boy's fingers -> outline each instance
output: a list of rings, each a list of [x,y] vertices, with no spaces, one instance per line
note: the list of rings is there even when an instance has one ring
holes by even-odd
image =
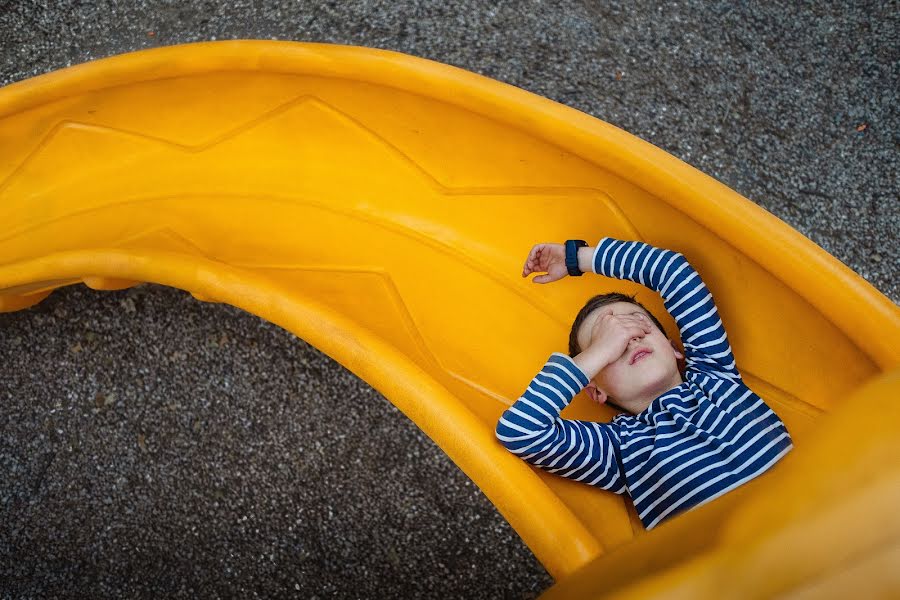
[[[527,258],[524,266],[523,270],[526,274],[535,271],[535,263],[536,255],[533,249]]]
[[[652,325],[647,317],[641,314],[637,314],[632,316],[626,315],[622,318],[626,318],[636,323],[641,327],[649,331],[651,329]]]
[[[545,247],[544,243],[533,247],[525,263],[523,270],[523,276],[526,276],[531,273],[540,271],[545,272],[550,265],[545,264],[550,258],[544,254]]]
[[[653,330],[653,325],[648,317],[642,313],[638,313],[638,317],[646,331],[649,333]]]

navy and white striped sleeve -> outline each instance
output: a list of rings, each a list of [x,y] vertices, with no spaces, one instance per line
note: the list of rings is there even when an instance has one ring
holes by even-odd
[[[667,310],[676,321],[685,350],[685,356],[688,367],[709,371],[733,379],[740,378],[726,333],[710,292],[696,271],[680,253],[660,249],[639,241],[626,242],[604,237],[598,244],[593,259],[594,272],[609,277],[633,281],[649,287],[660,294]]]
[[[524,393],[501,417],[496,428],[496,436],[508,450],[530,463],[555,474],[619,493],[626,491],[619,453],[619,438],[614,424],[562,419],[559,414],[589,382],[587,376],[570,357],[560,353],[554,353],[533,380]]]

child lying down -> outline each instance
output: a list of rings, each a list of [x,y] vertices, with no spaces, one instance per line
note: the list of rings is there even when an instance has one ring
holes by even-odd
[[[711,294],[683,255],[641,243],[605,238],[594,249],[581,240],[570,240],[564,244],[538,244],[530,251],[522,276],[537,272],[534,283],[547,283],[588,271],[608,277],[634,281],[657,291],[680,330],[684,356],[667,337],[660,322],[632,297],[614,293],[594,297],[579,311],[570,333],[569,354],[553,353],[521,397],[501,416],[495,434],[508,450],[530,463],[561,476],[630,496],[644,526],[649,530],[677,514],[710,501],[765,472],[792,449],[791,438],[780,418],[742,380]],[[595,402],[611,404],[622,412],[609,423],[561,419],[560,413],[583,388]],[[677,363],[683,359],[685,367],[683,376]]]

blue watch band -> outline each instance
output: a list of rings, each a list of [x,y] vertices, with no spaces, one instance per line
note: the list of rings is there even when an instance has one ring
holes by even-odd
[[[580,276],[584,273],[578,268],[578,258],[577,253],[579,248],[588,246],[587,242],[583,240],[567,240],[565,243],[565,262],[569,275],[574,276]]]

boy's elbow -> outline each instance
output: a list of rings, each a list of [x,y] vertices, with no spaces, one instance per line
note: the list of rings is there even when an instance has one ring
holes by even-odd
[[[534,436],[540,434],[540,432],[524,430],[509,420],[507,411],[505,412],[498,421],[495,430],[495,437],[504,447],[512,453],[517,455],[521,454],[522,450],[529,445],[530,442],[534,440]]]
[[[494,431],[496,439],[510,452],[514,452],[514,440],[511,438],[513,433],[509,427],[504,422],[505,413],[497,423]]]
[[[524,426],[517,421],[507,419],[507,413],[503,414],[495,428],[495,437],[508,451],[520,457],[533,455],[544,451],[558,442],[558,437],[553,435],[548,429],[554,429],[552,424],[546,427],[530,427]]]

